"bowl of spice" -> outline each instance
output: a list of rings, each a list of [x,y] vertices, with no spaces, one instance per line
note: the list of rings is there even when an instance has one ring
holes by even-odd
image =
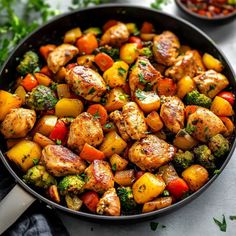
[[[186,13],[199,19],[207,20],[210,21],[214,21],[225,20],[236,16],[236,0],[175,0],[176,3],[179,8]]]

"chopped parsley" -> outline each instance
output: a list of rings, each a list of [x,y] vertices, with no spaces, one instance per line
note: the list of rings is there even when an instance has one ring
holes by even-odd
[[[170,196],[170,194],[168,190],[164,190],[163,192],[163,196]]]
[[[92,116],[96,119],[102,118],[101,117],[98,111]]]
[[[146,66],[148,64],[144,61],[140,61],[140,63],[142,66]]]
[[[218,169],[216,169],[215,171],[214,169],[214,174],[220,174],[222,172]]]
[[[141,73],[138,74],[139,80],[139,82],[145,85],[147,82],[145,79],[143,74]]]
[[[34,158],[33,160],[32,160],[34,165],[37,165],[39,163],[39,159]]]
[[[230,220],[236,220],[236,215],[234,216],[229,216]]]
[[[121,67],[119,67],[118,70],[118,75],[123,76],[125,75],[127,71],[123,68]]]
[[[135,93],[136,97],[140,100],[142,101],[143,100],[147,98],[143,95],[141,90],[139,89],[137,89]]]
[[[119,99],[122,100],[126,100],[126,98],[130,97],[126,94],[121,94],[120,96],[119,94]]]
[[[114,126],[110,123],[108,123],[103,126],[108,129],[109,129],[113,127]]]
[[[204,128],[204,132],[207,132],[209,129],[207,126]]]
[[[93,86],[89,91],[88,94],[92,94],[96,91]]]
[[[150,222],[150,227],[152,231],[156,231],[157,228],[159,224],[158,222]]]
[[[112,171],[116,171],[117,167],[116,163],[112,165]]]
[[[59,139],[57,139],[56,142],[57,145],[61,145],[62,141]]]
[[[187,132],[191,135],[196,129],[196,127],[191,125],[192,124],[187,124],[186,129],[185,127],[186,132]]]
[[[222,232],[226,232],[227,226],[226,220],[224,214],[223,217],[222,222],[221,222],[215,218],[213,218],[213,219],[215,223],[220,229]]]

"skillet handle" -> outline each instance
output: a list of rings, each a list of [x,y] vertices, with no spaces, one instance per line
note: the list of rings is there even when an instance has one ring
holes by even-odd
[[[24,212],[36,199],[24,190],[18,185],[16,184],[14,188],[8,193],[0,203],[0,235],[18,219]]]

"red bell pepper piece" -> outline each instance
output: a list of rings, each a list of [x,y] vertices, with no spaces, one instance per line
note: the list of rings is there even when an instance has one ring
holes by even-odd
[[[63,143],[64,142],[65,142],[68,132],[68,127],[67,129],[66,125],[63,121],[59,120],[58,120],[55,126],[51,132],[49,138],[56,141],[59,140]]]

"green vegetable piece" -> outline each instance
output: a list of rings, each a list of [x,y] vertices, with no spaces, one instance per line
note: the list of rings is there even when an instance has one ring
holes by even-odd
[[[92,33],[93,34],[96,36],[102,34],[102,30],[100,28],[96,27],[91,27],[87,29],[84,31],[84,34]]]
[[[217,224],[215,225],[219,225],[218,226],[222,232],[226,232],[227,226],[226,220],[224,215],[223,214],[223,219],[221,223],[218,219],[217,221],[217,219],[213,218],[215,223]]]
[[[109,46],[103,46],[98,48],[98,52],[102,52],[108,54],[112,59],[117,60],[119,59],[119,54],[120,56],[119,49],[117,48],[113,48]]]
[[[122,209],[125,213],[129,213],[130,212],[136,208],[137,204],[134,199],[133,193],[131,188],[129,187],[118,187],[117,190],[117,195],[119,196]]]
[[[230,216],[230,218],[229,216],[230,220],[236,220],[236,216]]]
[[[58,188],[59,189],[61,194],[64,195],[68,193],[72,193],[77,194],[82,192],[83,187],[85,183],[83,179],[78,175],[67,175],[69,176],[65,176],[59,183]]]
[[[44,188],[46,189],[50,186],[56,184],[56,181],[54,177],[49,174],[46,170],[44,166],[40,165],[35,165],[27,171],[27,173],[23,176],[23,180],[28,184],[32,184],[36,186],[37,187]]]
[[[26,103],[30,108],[38,111],[49,110],[53,109],[55,106],[58,100],[55,95],[53,91],[49,88],[43,85],[37,85],[39,86],[35,87],[27,97],[26,99]]]
[[[197,162],[201,165],[207,169],[212,170],[214,170],[216,167],[215,162],[215,158],[212,154],[210,149],[205,145],[201,145],[197,147],[196,146],[193,151],[196,156]]]
[[[192,152],[188,151],[182,152],[184,151],[179,150],[175,155],[173,160],[173,164],[174,164],[176,168],[185,169],[192,165],[194,162],[194,154]]]
[[[229,141],[220,134],[217,134],[210,139],[209,143],[209,147],[213,153],[215,157],[220,158],[224,156],[228,153],[230,148]]]
[[[188,105],[196,105],[207,108],[210,108],[212,100],[210,99],[212,98],[210,98],[205,95],[200,93],[196,90],[193,90],[193,91],[187,94],[185,98],[187,106]]]
[[[39,64],[39,59],[38,55],[34,52],[32,51],[28,51],[23,55],[23,59],[22,59],[17,67],[17,71],[22,75],[25,75],[29,73],[32,73],[38,68]]]

